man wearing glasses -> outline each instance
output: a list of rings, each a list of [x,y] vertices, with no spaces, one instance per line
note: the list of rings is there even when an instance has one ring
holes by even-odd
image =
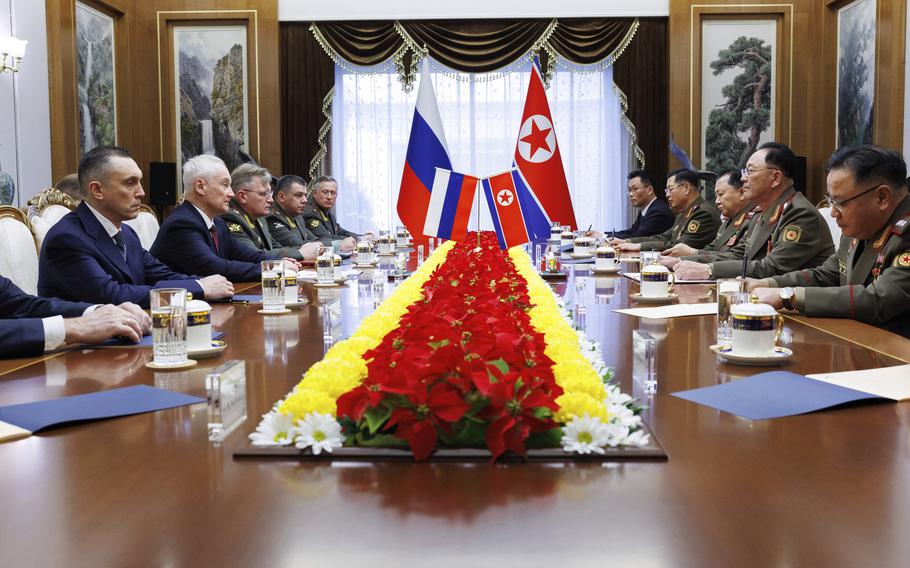
[[[266,169],[254,164],[247,163],[236,167],[231,173],[231,184],[235,197],[231,200],[228,212],[221,215],[229,230],[232,238],[237,244],[250,249],[266,252],[274,258],[290,258],[296,260],[314,260],[322,248],[321,242],[312,242],[297,246],[282,247],[274,242],[264,219],[270,212],[273,201],[270,183],[271,175]]]
[[[799,270],[760,280],[749,279],[748,286],[762,301],[780,309],[795,310],[810,316],[850,318],[881,327],[910,338],[910,211],[910,201],[906,179],[906,165],[899,153],[876,146],[865,145],[841,148],[830,157],[826,165],[828,197],[834,219],[843,231],[839,250],[817,268]]]
[[[720,225],[720,219],[718,211],[704,200],[699,191],[699,180],[697,172],[686,169],[679,169],[669,173],[666,190],[667,199],[672,210],[677,213],[674,223],[669,229],[657,235],[633,237],[629,239],[613,239],[610,245],[622,251],[656,250],[661,251],[680,243],[685,244],[699,250],[713,240]]]
[[[781,274],[803,267],[813,268],[822,264],[834,251],[833,242],[826,222],[815,206],[793,188],[793,173],[796,168],[796,157],[786,145],[775,143],[766,143],[753,153],[741,173],[745,198],[759,208],[761,213],[752,217],[746,238],[728,251],[705,254],[703,262],[684,260],[675,265],[674,271],[679,279],[710,279],[740,276],[763,278]]]

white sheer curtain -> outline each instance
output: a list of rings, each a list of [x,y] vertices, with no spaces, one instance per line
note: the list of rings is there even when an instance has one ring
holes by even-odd
[[[395,73],[375,72],[365,67],[352,72],[336,66],[336,92],[332,110],[332,175],[338,179],[340,188],[336,208],[339,221],[347,229],[359,232],[386,230],[400,224],[395,210],[417,92],[404,93]],[[629,135],[620,122],[621,108],[613,86],[612,67],[597,72],[558,66],[547,93],[579,228],[619,229],[628,225],[629,207],[625,189],[626,175],[630,169]],[[511,166],[530,74],[530,63],[487,75],[460,74],[431,61],[431,74],[454,170],[481,177],[504,171]],[[480,228],[492,229],[485,203],[480,200]],[[478,212],[476,202],[471,225],[476,228]]]

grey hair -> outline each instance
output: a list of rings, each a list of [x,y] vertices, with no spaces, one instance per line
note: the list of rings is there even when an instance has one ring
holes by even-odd
[[[316,188],[322,183],[335,183],[337,187],[339,185],[336,179],[330,176],[321,176],[311,182],[309,188],[311,193],[315,192]]]
[[[184,163],[182,179],[185,191],[190,190],[196,179],[207,179],[213,177],[217,172],[221,168],[227,169],[225,163],[221,159],[213,155],[203,154],[194,157]]]
[[[245,163],[236,167],[231,173],[231,181],[232,189],[236,192],[245,189],[254,179],[259,178],[267,188],[270,186],[272,176],[267,169],[252,163]]]

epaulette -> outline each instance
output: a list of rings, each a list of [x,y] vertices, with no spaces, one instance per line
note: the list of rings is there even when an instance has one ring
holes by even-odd
[[[899,236],[907,232],[908,228],[910,228],[910,212],[901,219],[896,222],[892,227],[890,233]]]

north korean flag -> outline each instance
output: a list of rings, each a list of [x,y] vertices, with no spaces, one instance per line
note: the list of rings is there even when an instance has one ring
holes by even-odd
[[[506,249],[523,244],[532,240],[546,238],[549,234],[550,222],[541,205],[523,179],[517,168],[513,167],[509,171],[485,178],[481,182],[493,223],[501,248]]]

